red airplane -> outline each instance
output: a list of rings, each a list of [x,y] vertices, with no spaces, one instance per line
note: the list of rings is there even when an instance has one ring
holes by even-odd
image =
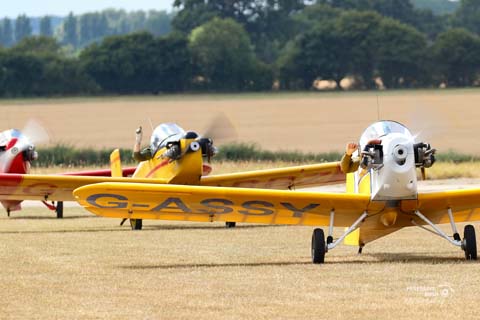
[[[13,174],[28,174],[30,170],[32,162],[36,160],[38,156],[33,140],[40,142],[45,141],[48,137],[45,131],[34,122],[30,122],[23,131],[12,129],[0,132],[0,174],[4,173]],[[111,170],[100,170],[65,173],[61,175],[76,176],[99,177],[111,176]],[[0,198],[0,202],[6,210],[9,217],[11,211],[21,210],[21,204],[23,200],[13,200]],[[57,218],[63,218],[63,201],[47,203],[46,199],[41,202],[46,205],[49,209],[56,212]],[[133,174],[136,168],[126,168],[122,170],[123,176],[128,176]],[[7,186],[0,186],[1,189]],[[30,135],[25,134],[30,133]]]

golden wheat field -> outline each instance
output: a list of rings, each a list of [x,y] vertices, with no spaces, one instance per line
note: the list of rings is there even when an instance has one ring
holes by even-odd
[[[136,231],[114,219],[96,217],[75,205],[65,207],[65,219],[57,219],[45,208],[28,202],[23,211],[13,213],[10,218],[0,212],[0,319],[391,319],[474,319],[480,317],[480,263],[465,261],[463,252],[440,238],[417,228],[407,228],[367,245],[359,256],[356,248],[342,245],[327,253],[325,265],[312,265],[310,258],[311,227],[241,225],[231,230],[218,223],[207,224],[153,221],[144,221],[144,230]],[[346,141],[356,140],[366,126],[378,119],[394,119],[406,124],[440,150],[451,150],[479,154],[478,134],[480,90],[449,90],[445,91],[408,91],[402,92],[251,95],[219,95],[38,100],[0,101],[0,128],[21,127],[31,118],[39,119],[50,133],[51,141],[91,147],[129,147],[133,142],[135,129],[139,124],[150,128],[149,119],[154,123],[177,122],[187,129],[204,130],[219,111],[225,113],[234,123],[241,141],[258,143],[264,148],[274,150],[328,151],[342,150]],[[444,180],[423,182],[425,188],[457,188],[479,186],[479,180]],[[218,172],[248,170],[288,164],[220,164]],[[475,164],[469,164],[470,177],[477,177]],[[438,171],[459,170],[454,164]],[[336,236],[343,230],[335,229]]]
[[[422,139],[429,142],[441,152],[451,149],[466,153],[480,153],[480,145],[476,139],[480,134],[478,125],[480,117],[480,90],[420,90],[416,91],[319,93],[220,95],[202,95],[86,98],[23,100],[0,100],[0,128],[23,127],[30,118],[38,119],[50,133],[50,143],[67,143],[75,146],[102,147],[131,147],[134,141],[134,131],[141,124],[146,130],[146,134],[150,134],[150,122],[154,125],[164,122],[176,122],[187,130],[204,131],[219,112],[224,113],[236,128],[238,141],[254,142],[268,150],[294,150],[318,152],[337,151],[343,150],[346,141],[356,141],[367,126],[378,119],[389,119],[402,122]]]

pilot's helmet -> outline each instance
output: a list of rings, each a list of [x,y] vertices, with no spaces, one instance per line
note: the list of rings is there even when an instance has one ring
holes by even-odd
[[[185,135],[185,131],[181,127],[174,123],[165,123],[161,124],[155,128],[152,134],[150,142],[150,146],[153,152],[167,145],[167,143],[173,141],[177,141]]]

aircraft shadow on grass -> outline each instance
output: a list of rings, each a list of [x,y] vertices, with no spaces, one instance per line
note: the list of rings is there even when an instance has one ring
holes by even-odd
[[[307,261],[303,262],[292,262],[289,261],[285,262],[263,262],[241,263],[212,263],[190,264],[169,264],[147,265],[140,265],[120,266],[120,268],[130,270],[139,270],[162,269],[179,269],[202,268],[214,268],[223,267],[227,268],[248,267],[253,267],[276,266],[283,266],[306,265],[311,265],[311,262]]]
[[[360,259],[348,260],[329,261],[324,264],[329,265],[342,265],[349,264],[353,265],[368,264],[374,264],[411,263],[424,264],[445,264],[472,263],[468,261],[459,261],[458,257],[439,257],[423,256],[419,254],[415,254],[403,253],[399,254],[387,253],[370,253],[363,256],[379,259],[373,261]],[[247,267],[283,266],[294,266],[311,265],[311,261],[300,262],[283,261],[277,262],[261,262],[239,263],[212,263],[190,264],[164,264],[142,265],[138,265],[120,266],[120,268],[129,270],[174,269],[205,268],[215,268],[222,267],[226,268]]]

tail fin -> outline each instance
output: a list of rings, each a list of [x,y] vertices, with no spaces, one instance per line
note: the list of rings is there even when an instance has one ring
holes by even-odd
[[[111,175],[113,177],[122,177],[123,175],[121,164],[120,152],[119,149],[115,149],[110,155],[110,159]]]

